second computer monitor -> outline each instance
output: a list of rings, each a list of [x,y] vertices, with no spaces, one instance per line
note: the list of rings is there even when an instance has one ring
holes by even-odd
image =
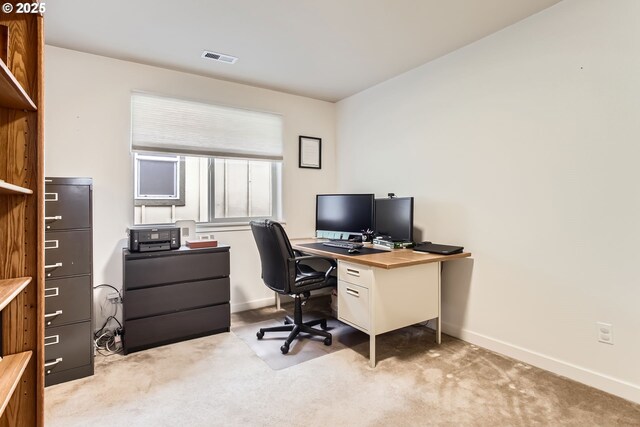
[[[413,197],[393,198],[375,199],[375,230],[377,235],[386,237],[394,241],[413,241],[413,210],[414,202]]]

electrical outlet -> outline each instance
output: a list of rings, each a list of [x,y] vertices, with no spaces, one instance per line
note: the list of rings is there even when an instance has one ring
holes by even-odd
[[[111,293],[107,295],[107,300],[111,301],[114,304],[120,303],[120,296],[118,293],[114,292]]]
[[[596,322],[597,327],[597,331],[598,341],[604,343],[608,344],[613,345],[613,336],[612,325],[607,323],[601,322]]]

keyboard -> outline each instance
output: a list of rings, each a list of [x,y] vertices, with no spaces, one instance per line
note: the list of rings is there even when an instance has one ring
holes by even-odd
[[[358,249],[363,247],[362,243],[353,242],[337,241],[330,241],[321,243],[325,246],[337,248],[348,249]]]

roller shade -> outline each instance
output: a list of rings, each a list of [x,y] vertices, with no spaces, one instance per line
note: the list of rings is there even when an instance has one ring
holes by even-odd
[[[282,160],[282,117],[278,114],[259,112],[140,93],[132,93],[132,151],[160,152],[225,157]]]

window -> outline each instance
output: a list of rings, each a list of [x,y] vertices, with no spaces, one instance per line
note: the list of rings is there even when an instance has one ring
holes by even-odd
[[[275,185],[279,178],[279,165],[273,162],[232,159],[211,159],[211,193],[210,197],[212,207],[210,221],[235,218],[272,218],[276,209],[274,202]]]
[[[282,144],[282,117],[276,114],[251,111],[138,93],[132,94],[132,151],[134,155],[134,223],[168,223],[183,219],[215,223],[245,222],[257,218],[280,219]]]
[[[185,202],[184,192],[185,190],[185,171],[184,158],[179,156],[142,154],[134,153],[134,171],[135,205],[138,206],[144,205],[149,206],[184,206]]]

